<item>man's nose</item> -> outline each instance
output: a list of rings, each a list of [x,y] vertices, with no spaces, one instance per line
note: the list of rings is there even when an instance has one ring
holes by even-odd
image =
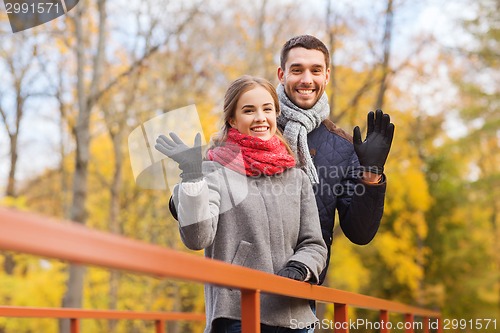
[[[312,84],[313,81],[312,78],[313,77],[311,72],[309,70],[305,70],[302,74],[301,79],[301,83],[310,84]]]

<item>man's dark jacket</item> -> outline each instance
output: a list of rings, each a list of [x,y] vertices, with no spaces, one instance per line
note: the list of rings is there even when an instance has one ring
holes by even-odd
[[[320,283],[323,283],[329,263],[330,251],[332,242],[335,219],[335,210],[338,210],[341,229],[349,240],[356,244],[363,245],[368,244],[374,237],[378,229],[383,212],[386,187],[385,175],[380,184],[368,184],[361,180],[362,171],[352,143],[352,137],[329,120],[325,120],[319,127],[308,134],[308,145],[315,165],[318,172],[319,184],[313,185],[320,217],[321,226],[323,237],[328,249],[327,265],[320,277]]]

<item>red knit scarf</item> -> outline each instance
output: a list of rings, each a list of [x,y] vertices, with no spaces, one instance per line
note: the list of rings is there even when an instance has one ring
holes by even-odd
[[[290,155],[282,141],[275,135],[268,140],[263,140],[259,138],[241,133],[232,127],[228,132],[228,137],[223,146],[218,146],[208,151],[207,154],[208,159],[219,163],[228,168],[240,173],[249,176],[258,176],[263,174],[269,176],[284,172],[287,169],[295,166],[295,161],[294,156]]]

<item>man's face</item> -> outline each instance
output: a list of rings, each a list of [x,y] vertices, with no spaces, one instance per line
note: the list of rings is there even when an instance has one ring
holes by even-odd
[[[278,77],[280,81],[284,86],[286,94],[291,101],[302,109],[309,109],[315,105],[322,95],[328,82],[330,73],[330,69],[326,68],[326,64],[324,56],[322,52],[318,50],[311,50],[300,47],[296,47],[289,51],[288,58],[285,64],[285,69],[278,68]]]

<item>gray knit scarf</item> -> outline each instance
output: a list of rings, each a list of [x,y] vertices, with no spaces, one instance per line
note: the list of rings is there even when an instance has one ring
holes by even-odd
[[[297,155],[300,168],[306,172],[312,184],[319,183],[318,175],[309,152],[307,140],[307,134],[321,125],[321,122],[327,118],[329,114],[329,106],[327,96],[325,92],[311,109],[303,109],[294,104],[288,97],[285,92],[283,84],[279,84],[277,88],[277,92],[280,104],[281,112],[277,119],[278,125],[283,131],[283,135],[293,151]]]

